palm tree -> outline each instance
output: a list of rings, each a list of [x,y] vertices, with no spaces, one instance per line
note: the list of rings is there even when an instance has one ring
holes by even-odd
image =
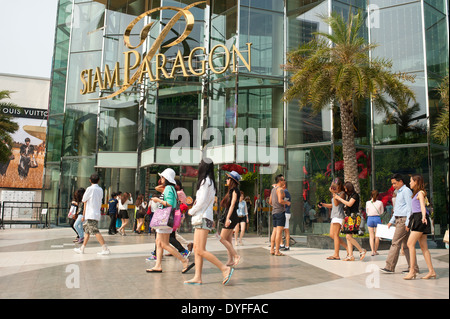
[[[13,141],[10,135],[18,130],[18,124],[11,120],[12,116],[6,114],[0,113],[0,163],[5,163],[10,158],[11,154],[11,150],[13,145]],[[11,91],[4,90],[0,92],[0,108],[2,109],[6,108],[11,109],[20,109],[16,104],[9,102],[3,102],[2,100],[10,97]]]
[[[298,100],[300,108],[310,106],[314,112],[318,112],[335,104],[339,106],[343,148],[344,172],[345,180],[352,182],[356,191],[360,192],[355,144],[354,139],[355,133],[354,123],[355,111],[362,102],[371,99],[376,107],[385,111],[387,107],[386,96],[400,103],[407,98],[415,99],[414,93],[403,83],[406,79],[413,82],[414,78],[403,73],[395,73],[391,72],[392,64],[389,60],[369,57],[369,52],[374,49],[377,45],[367,43],[359,34],[365,22],[361,12],[349,14],[348,22],[338,13],[333,12],[329,17],[321,16],[322,20],[331,27],[332,34],[317,32],[311,42],[301,45],[298,49],[288,53],[285,70],[291,73],[290,85],[284,96],[285,101]]]
[[[433,130],[432,135],[438,142],[443,143],[448,139],[449,135],[449,74],[443,80],[440,85],[438,89],[441,98],[441,102],[442,102],[444,106],[442,111],[438,118],[438,119],[434,126]]]

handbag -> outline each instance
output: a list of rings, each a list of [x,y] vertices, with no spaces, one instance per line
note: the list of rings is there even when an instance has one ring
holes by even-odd
[[[76,214],[77,206],[73,205],[71,205],[68,215],[68,218],[73,218],[75,215]]]
[[[174,213],[174,222],[173,231],[175,231],[181,226],[181,222],[182,216],[181,210],[177,209]]]
[[[191,225],[195,226],[197,225],[201,225],[203,222],[203,212],[198,212],[192,216],[191,221]],[[206,208],[207,207],[213,203],[215,199],[215,197],[212,197],[212,199]],[[224,216],[226,216],[225,214]]]
[[[443,238],[443,242],[448,244],[449,242],[449,230],[447,229],[445,233]]]
[[[351,213],[351,214],[345,217],[344,219],[344,223],[342,227],[342,233],[347,234],[351,234],[358,233],[361,223],[361,218],[360,214]]]
[[[169,229],[173,228],[174,224],[174,217],[175,211],[173,207],[167,207],[163,208],[160,208],[155,211],[153,215],[152,219],[150,223],[150,227],[156,229]]]

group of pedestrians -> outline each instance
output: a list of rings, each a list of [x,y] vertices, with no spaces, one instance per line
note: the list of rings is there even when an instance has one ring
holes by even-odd
[[[436,273],[433,267],[430,254],[427,243],[427,235],[431,233],[431,223],[427,207],[429,205],[425,188],[425,184],[422,176],[416,173],[410,177],[409,188],[405,184],[403,178],[400,174],[396,174],[391,177],[391,182],[397,193],[392,217],[388,224],[388,228],[395,224],[395,230],[391,245],[386,262],[386,266],[381,271],[388,274],[394,273],[399,257],[402,246],[408,265],[408,270],[402,271],[407,274],[403,279],[408,280],[415,279],[419,271],[416,255],[416,244],[418,241],[428,268],[428,273],[421,279],[427,279],[436,278]]]
[[[430,253],[427,244],[427,235],[431,233],[431,222],[427,208],[429,204],[426,194],[424,181],[421,175],[415,174],[410,177],[409,187],[404,183],[403,178],[400,174],[394,174],[390,180],[396,193],[393,210],[393,214],[387,226],[395,226],[395,230],[385,267],[380,270],[384,273],[394,273],[399,257],[402,248],[408,264],[408,270],[403,271],[406,275],[405,280],[415,279],[419,271],[416,256],[416,244],[418,241],[429,271],[422,279],[436,278],[436,274],[432,265]],[[330,237],[334,240],[334,254],[326,259],[331,260],[340,260],[339,251],[341,246],[345,248],[347,255],[343,261],[354,261],[353,251],[355,246],[360,253],[359,260],[363,260],[367,253],[352,236],[358,232],[358,228],[351,230],[344,228],[347,218],[358,213],[360,201],[360,197],[355,191],[353,184],[349,182],[343,183],[342,178],[335,178],[329,189],[332,196],[331,203],[319,203],[319,207],[323,207],[331,209]],[[384,212],[384,205],[378,198],[379,194],[378,190],[372,190],[370,200],[366,202],[367,225],[369,232],[369,241],[373,257],[378,255],[379,239],[376,235],[377,226],[382,223],[381,216]],[[340,237],[340,233],[345,233],[346,241]]]
[[[202,285],[202,272],[204,259],[210,262],[218,268],[222,274],[222,284],[227,285],[230,281],[232,275],[236,266],[241,262],[241,258],[233,247],[232,240],[233,231],[239,222],[238,210],[240,193],[239,186],[241,177],[238,173],[234,172],[227,173],[227,183],[228,191],[226,196],[221,202],[223,213],[221,221],[223,226],[219,236],[220,242],[226,247],[227,251],[228,259],[226,263],[222,263],[214,254],[206,250],[207,235],[214,227],[213,208],[217,191],[214,175],[214,165],[212,161],[208,159],[203,159],[199,165],[196,195],[196,199],[188,213],[192,217],[191,222],[194,229],[194,240],[193,247],[195,251],[194,263],[189,263],[188,259],[183,257],[171,244],[170,239],[170,234],[175,232],[171,229],[166,230],[162,229],[156,229],[156,262],[153,268],[147,269],[147,273],[160,273],[163,271],[161,262],[164,249],[172,255],[176,257],[182,264],[182,274],[186,273],[195,266],[195,274],[193,278],[184,282],[187,285]],[[169,168],[159,174],[164,188],[163,192],[161,197],[153,197],[151,200],[158,203],[163,207],[176,207],[178,196],[175,187],[176,183],[174,170]]]
[[[151,203],[164,207],[179,207],[184,204],[183,212],[189,214],[194,231],[193,247],[195,251],[194,263],[190,263],[183,251],[176,248],[176,230],[156,229],[155,252],[155,266],[147,269],[147,273],[162,273],[163,251],[167,251],[178,259],[182,265],[182,273],[186,273],[195,266],[195,274],[193,278],[184,282],[187,285],[202,285],[202,271],[204,259],[209,261],[221,271],[223,285],[228,284],[237,265],[242,262],[242,258],[235,249],[232,242],[233,234],[241,226],[245,231],[245,225],[249,220],[243,192],[239,191],[241,177],[236,171],[228,172],[226,181],[227,193],[220,203],[221,215],[219,221],[223,227],[218,238],[227,250],[227,261],[223,262],[206,249],[208,234],[214,227],[213,207],[215,202],[217,190],[214,174],[214,163],[209,159],[203,159],[199,165],[196,195],[196,200],[188,212],[185,197],[181,184],[176,182],[174,170],[169,168],[159,173],[161,184],[156,189],[161,193],[160,197],[152,197],[149,203],[145,202],[143,196],[138,196],[136,203],[137,230],[139,230],[145,217],[145,212],[153,209]],[[427,235],[431,233],[431,225],[427,207],[429,205],[422,175],[411,175],[409,189],[404,183],[401,175],[395,174],[391,180],[396,196],[392,217],[387,226],[395,225],[395,232],[386,262],[386,267],[380,270],[385,273],[394,273],[402,245],[409,268],[406,272],[405,280],[415,279],[419,271],[417,263],[415,246],[418,241],[428,267],[428,274],[421,279],[436,278],[427,244]],[[363,260],[367,253],[352,236],[358,232],[357,228],[345,228],[348,217],[358,213],[360,204],[360,198],[351,182],[343,183],[341,178],[335,178],[329,189],[332,198],[331,203],[319,203],[319,207],[331,208],[330,236],[334,242],[334,254],[326,259],[331,260],[340,260],[339,251],[341,245],[348,251],[344,261],[354,261],[353,251],[355,246],[360,253],[359,260]],[[82,245],[74,252],[83,253],[91,235],[95,235],[102,248],[99,254],[106,255],[110,252],[98,228],[103,196],[103,190],[98,186],[99,176],[93,173],[90,178],[91,185],[86,190],[81,188],[76,191],[71,206],[71,223],[77,235],[76,241]],[[272,208],[273,231],[271,238],[270,254],[277,256],[284,256],[279,249],[289,250],[289,222],[291,201],[284,175],[277,175],[268,201]],[[367,224],[369,231],[372,256],[378,255],[379,240],[376,236],[376,226],[382,223],[380,217],[383,213],[383,204],[377,198],[379,193],[373,189],[370,200],[366,202]],[[118,218],[122,218],[122,226],[116,230],[123,235],[128,218],[127,205],[133,202],[129,193],[114,194],[108,206],[117,209]],[[283,231],[286,235],[286,246],[282,245]],[[339,236],[340,232],[346,233],[346,242]],[[242,242],[242,232],[240,232],[240,242]]]

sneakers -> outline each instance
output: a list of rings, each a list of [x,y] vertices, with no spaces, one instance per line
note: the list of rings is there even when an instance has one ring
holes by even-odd
[[[381,268],[380,271],[387,274],[392,274],[395,272],[390,270],[389,270],[385,268]]]
[[[284,251],[289,251],[290,249],[290,247],[286,247],[285,246]],[[280,246],[280,248],[281,248],[281,247]]]
[[[85,246],[82,246],[78,248],[74,248],[74,251],[79,254],[84,254],[84,252]],[[97,253],[99,255],[109,255],[110,253],[110,251],[107,247],[106,249],[102,249],[102,251]]]
[[[152,261],[157,259],[156,254],[153,252],[152,252],[150,257],[146,258],[146,261]]]
[[[74,248],[74,251],[79,254],[83,254],[84,252],[84,247],[86,246],[82,246],[78,248]]]
[[[110,254],[110,250],[108,249],[102,249],[102,251],[97,253],[99,255],[108,255]]]
[[[182,253],[180,254],[186,259],[188,259],[191,253],[189,250],[186,250]]]

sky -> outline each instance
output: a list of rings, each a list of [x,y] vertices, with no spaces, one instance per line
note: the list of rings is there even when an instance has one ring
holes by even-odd
[[[53,54],[56,17],[58,0],[0,0],[0,73],[37,77],[50,78]]]

